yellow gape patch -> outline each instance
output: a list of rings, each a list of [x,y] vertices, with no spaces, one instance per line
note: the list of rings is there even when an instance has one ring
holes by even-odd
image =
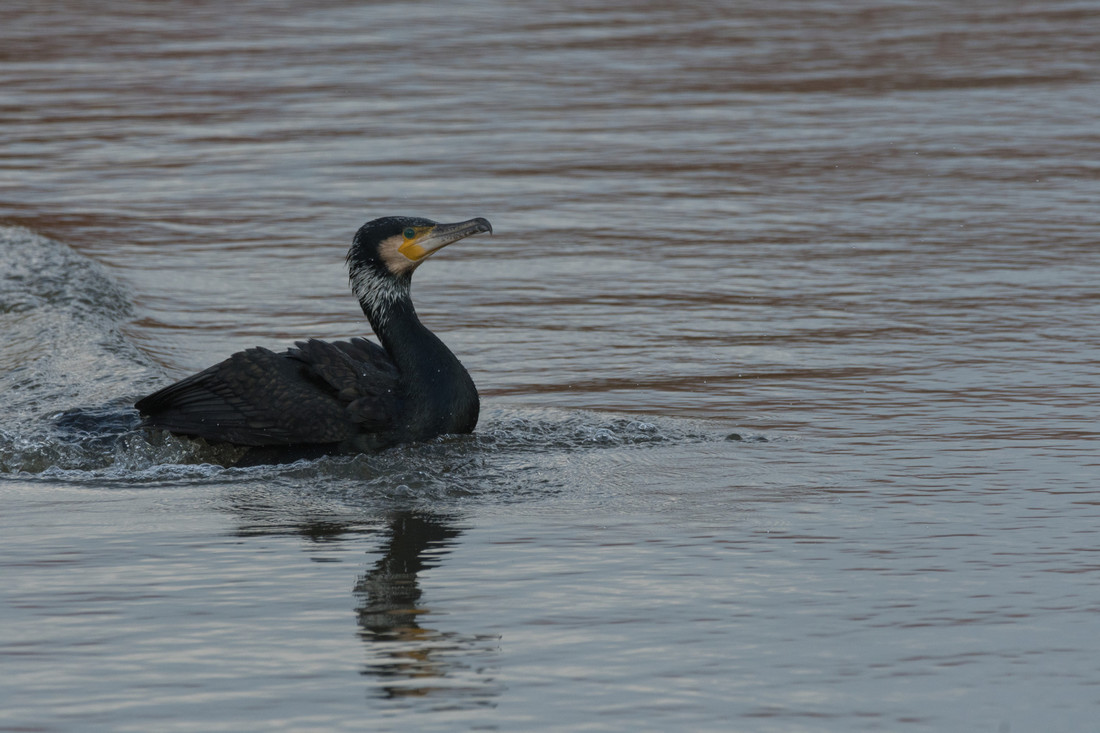
[[[398,251],[406,257],[414,262],[423,259],[430,251],[421,245],[420,241],[423,235],[435,228],[430,228],[426,229],[422,228],[408,228],[404,231],[403,235],[405,242],[398,247]]]

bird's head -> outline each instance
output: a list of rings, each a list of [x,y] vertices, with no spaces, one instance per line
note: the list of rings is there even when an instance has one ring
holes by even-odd
[[[385,320],[387,310],[394,302],[408,297],[412,272],[425,260],[443,247],[475,234],[493,231],[490,222],[482,217],[456,223],[442,224],[425,218],[409,217],[383,217],[364,224],[357,232],[347,256],[351,285],[365,312],[373,322]]]
[[[347,258],[353,278],[357,269],[370,267],[382,275],[388,274],[395,277],[408,276],[425,260],[434,253],[448,245],[475,234],[493,231],[490,222],[482,217],[451,224],[441,224],[428,219],[415,217],[383,217],[364,224],[357,232]]]

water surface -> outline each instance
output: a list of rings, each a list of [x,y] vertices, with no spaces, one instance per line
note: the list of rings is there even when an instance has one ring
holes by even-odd
[[[1100,15],[1092,3],[780,3],[767,6],[570,3],[535,9],[490,2],[275,5],[246,2],[173,5],[6,3],[0,12],[0,495],[0,730],[1084,730],[1100,714],[1100,502],[1097,498],[1100,135],[1095,47]],[[497,234],[452,246],[416,274],[417,310],[465,362],[484,398],[478,433],[380,454],[255,469],[221,469],[214,450],[134,431],[133,399],[247,346],[362,335],[367,328],[347,287],[342,255],[360,223],[387,214],[490,219]]]

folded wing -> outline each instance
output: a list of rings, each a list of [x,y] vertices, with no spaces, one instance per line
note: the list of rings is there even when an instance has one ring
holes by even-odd
[[[391,429],[393,416],[400,413],[401,396],[396,369],[383,348],[363,339],[334,342],[307,340],[280,354],[260,347],[236,353],[222,362],[140,400],[135,404],[145,417],[143,425],[209,440],[252,446],[265,446],[340,443],[362,433],[381,433]]]

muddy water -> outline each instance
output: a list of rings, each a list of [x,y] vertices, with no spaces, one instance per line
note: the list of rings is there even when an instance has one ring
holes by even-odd
[[[0,574],[0,730],[1067,730],[1087,730],[1100,712],[1098,431],[1100,126],[1096,123],[1098,10],[1090,3],[781,3],[753,9],[714,5],[569,3],[534,9],[499,3],[273,4],[7,3],[0,9]],[[418,272],[414,296],[422,317],[466,363],[484,398],[478,434],[366,456],[271,468],[219,469],[207,448],[133,432],[132,399],[243,347],[365,332],[341,258],[358,224],[382,214],[490,218],[497,234],[451,247]]]

